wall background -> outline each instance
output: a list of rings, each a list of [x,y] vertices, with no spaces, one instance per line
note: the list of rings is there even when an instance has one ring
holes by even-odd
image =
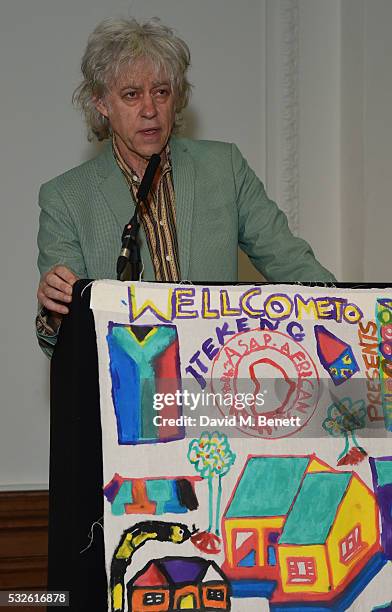
[[[91,157],[96,149],[86,141],[83,123],[71,104],[71,95],[79,80],[79,64],[88,35],[99,20],[111,16],[159,17],[178,31],[191,47],[194,92],[187,116],[186,135],[236,142],[256,172],[265,182],[270,196],[276,199],[289,216],[291,228],[311,243],[319,259],[342,281],[390,281],[388,254],[392,211],[390,196],[392,189],[392,121],[392,80],[390,75],[392,4],[389,0],[246,0],[239,4],[236,0],[112,0],[109,6],[105,0],[12,0],[7,1],[0,8],[0,63],[2,93],[0,171],[2,202],[2,221],[0,227],[0,262],[2,278],[1,368],[0,488],[46,488],[48,480],[49,396],[48,363],[36,345],[32,324],[36,307],[36,235],[38,224],[37,194],[41,183]],[[242,263],[242,279],[257,279],[250,267]]]

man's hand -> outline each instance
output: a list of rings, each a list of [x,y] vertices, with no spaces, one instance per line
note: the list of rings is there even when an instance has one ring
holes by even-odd
[[[37,296],[39,303],[49,311],[57,326],[60,324],[62,316],[68,314],[69,310],[66,304],[70,303],[72,299],[72,287],[78,278],[71,270],[66,267],[61,265],[57,265],[50,270],[42,277],[38,287]]]

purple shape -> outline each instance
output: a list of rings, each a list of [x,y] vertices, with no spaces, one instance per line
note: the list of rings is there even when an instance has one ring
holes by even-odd
[[[381,520],[381,543],[385,554],[388,559],[392,560],[392,482],[384,482],[380,477],[380,472],[384,462],[392,463],[392,457],[387,456],[375,458],[371,457],[369,459],[373,480],[374,490],[380,510]]]
[[[173,583],[180,583],[184,582],[189,583],[196,583],[200,581],[204,575],[209,565],[207,560],[200,558],[184,558],[178,559],[174,558],[172,559],[162,560],[160,564]]]
[[[118,474],[115,474],[110,482],[104,487],[103,491],[105,496],[107,500],[111,503],[113,502],[123,482],[123,478]]]
[[[268,536],[268,542],[272,544],[273,544],[277,543],[279,538],[280,534],[279,532],[270,532]]]

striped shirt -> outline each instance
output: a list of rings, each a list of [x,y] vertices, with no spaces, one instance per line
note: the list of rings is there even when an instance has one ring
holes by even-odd
[[[177,282],[181,279],[176,226],[175,203],[175,196],[172,175],[169,146],[167,145],[161,155],[161,172],[155,180],[148,196],[146,204],[142,203],[139,210],[139,218],[143,226],[155,274],[155,279],[159,281]],[[136,203],[136,195],[141,182],[137,174],[123,159],[114,138],[112,140],[113,154],[127,182],[132,198]]]

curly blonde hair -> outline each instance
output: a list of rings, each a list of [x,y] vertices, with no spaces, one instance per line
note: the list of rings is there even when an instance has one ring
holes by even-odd
[[[74,92],[72,99],[75,106],[81,109],[88,127],[90,141],[95,137],[100,141],[110,137],[110,126],[108,120],[95,107],[94,100],[103,97],[124,69],[140,59],[148,59],[157,71],[163,70],[169,79],[175,95],[176,127],[181,124],[181,112],[189,102],[191,87],[186,75],[190,62],[190,52],[186,43],[176,35],[172,29],[162,24],[159,19],[155,18],[144,22],[139,22],[134,19],[106,19],[98,25],[89,37],[86,49],[82,58],[81,69],[84,78]]]

